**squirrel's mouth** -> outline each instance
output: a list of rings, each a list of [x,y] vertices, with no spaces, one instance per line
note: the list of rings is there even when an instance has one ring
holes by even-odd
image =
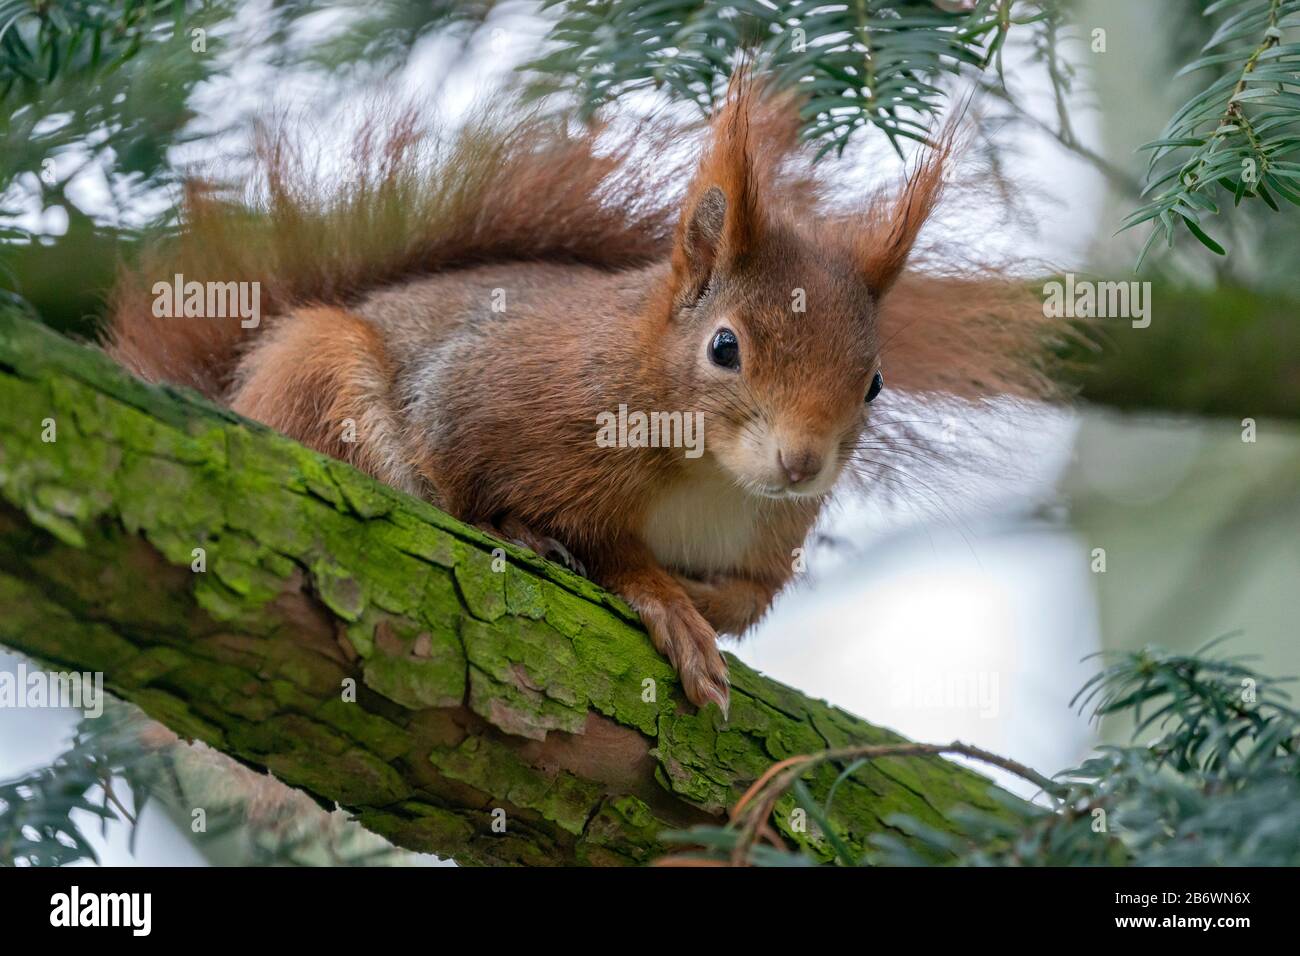
[[[786,486],[751,485],[748,491],[759,497],[772,500],[787,500],[817,498],[826,494],[826,490],[814,487],[802,488]]]

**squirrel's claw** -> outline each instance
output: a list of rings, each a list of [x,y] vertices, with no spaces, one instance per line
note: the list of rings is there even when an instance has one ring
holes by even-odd
[[[569,552],[565,546],[555,539],[543,536],[542,541],[545,550],[541,552],[543,556],[564,566],[578,575],[586,577],[586,569],[582,562]]]
[[[544,558],[555,562],[582,576],[586,576],[585,566],[558,540],[535,531],[513,514],[506,514],[497,525],[499,535],[506,537],[514,543],[531,550]]]
[[[714,648],[712,655],[703,655],[693,665],[683,668],[679,673],[687,698],[698,707],[702,708],[711,701],[717,705],[725,721],[729,717],[730,695],[730,688],[725,662]]]
[[[729,683],[724,676],[722,685],[706,684],[703,689],[708,698],[717,704],[725,722],[729,717],[729,707],[730,703],[729,692]]]
[[[586,576],[585,566],[575,557],[558,541],[547,536],[536,536],[532,540],[514,539],[516,544],[529,548],[545,558],[561,565],[581,576]]]

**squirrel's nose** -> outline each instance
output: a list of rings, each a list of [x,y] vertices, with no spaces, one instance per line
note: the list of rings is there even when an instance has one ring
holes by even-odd
[[[791,485],[797,484],[806,479],[819,473],[822,466],[821,459],[813,452],[808,450],[792,453],[778,450],[778,463],[786,475]]]

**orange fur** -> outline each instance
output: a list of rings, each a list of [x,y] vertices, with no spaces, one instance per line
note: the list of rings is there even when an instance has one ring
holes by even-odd
[[[292,322],[281,323],[269,331],[241,364],[228,400],[231,408],[409,492],[419,493],[423,490],[410,463],[387,451],[397,448],[402,425],[391,404],[392,372],[384,343],[374,326],[340,309],[319,307],[297,310]]]

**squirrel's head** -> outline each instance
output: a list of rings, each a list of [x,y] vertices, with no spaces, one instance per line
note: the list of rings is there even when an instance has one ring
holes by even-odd
[[[712,141],[684,201],[672,259],[670,332],[665,347],[673,398],[684,409],[704,411],[704,452],[751,494],[772,498],[814,497],[828,493],[854,452],[872,409],[889,376],[877,327],[880,301],[903,269],[916,236],[938,198],[945,149],[937,149],[894,199],[878,201],[857,217],[818,222],[789,202],[781,203],[766,179],[775,162],[750,146],[749,94],[734,92],[713,125]]]

